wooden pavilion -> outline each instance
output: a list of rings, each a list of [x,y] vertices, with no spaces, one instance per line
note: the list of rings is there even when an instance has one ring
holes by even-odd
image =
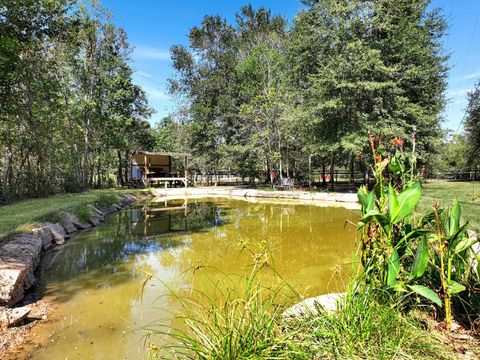
[[[191,155],[187,153],[159,152],[135,151],[130,152],[131,158],[131,173],[130,183],[139,183],[145,186],[164,183],[165,187],[176,184],[177,182],[182,183],[184,187],[188,187],[188,159]],[[184,173],[180,174],[174,167],[172,163],[172,157],[178,157],[183,158],[184,166]]]

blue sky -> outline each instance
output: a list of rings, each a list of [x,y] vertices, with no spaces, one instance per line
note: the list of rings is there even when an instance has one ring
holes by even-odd
[[[147,92],[150,104],[156,111],[151,120],[152,124],[175,109],[175,104],[167,92],[167,79],[174,75],[168,49],[174,44],[188,44],[188,33],[193,26],[198,25],[205,14],[220,14],[232,23],[236,13],[242,5],[247,4],[248,0],[112,0],[102,0],[103,4],[113,12],[113,22],[126,30],[130,42],[135,48],[132,59],[135,72],[135,81]],[[441,7],[449,25],[448,34],[444,40],[446,49],[451,55],[449,63],[451,69],[449,75],[447,97],[449,101],[444,115],[445,119],[443,126],[457,131],[467,105],[466,94],[480,78],[480,0],[432,0],[432,7]],[[255,7],[264,6],[271,9],[273,13],[279,13],[291,20],[302,5],[298,0],[255,0],[250,2]]]

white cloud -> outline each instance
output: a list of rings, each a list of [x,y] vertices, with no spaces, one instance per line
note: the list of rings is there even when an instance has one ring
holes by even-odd
[[[150,84],[140,84],[140,85],[150,99],[159,100],[171,100],[170,95],[165,91]]]
[[[163,91],[156,89],[155,89],[151,91],[147,90],[146,91],[149,97],[153,98],[151,99],[162,100],[169,100],[171,99],[169,94]]]
[[[463,80],[469,80],[476,79],[480,78],[480,71],[479,71],[466,75],[464,78],[463,76]]]
[[[141,71],[136,71],[135,74],[136,75],[139,77],[146,78],[151,78],[152,76],[151,74]]]
[[[170,55],[169,51],[163,49],[151,48],[153,47],[136,46],[134,50],[134,57],[139,58],[145,59],[162,60],[168,60],[170,59]]]

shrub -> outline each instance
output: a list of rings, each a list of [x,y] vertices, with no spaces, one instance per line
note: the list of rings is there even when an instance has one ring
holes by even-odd
[[[114,204],[114,203],[118,202],[118,198],[116,195],[107,193],[100,193],[97,197],[95,203],[99,208],[107,208]]]

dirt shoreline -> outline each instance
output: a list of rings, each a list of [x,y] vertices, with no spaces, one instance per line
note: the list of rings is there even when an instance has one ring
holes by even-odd
[[[33,335],[35,334],[35,329],[41,322],[48,321],[48,317],[55,305],[51,299],[45,298],[44,299],[41,287],[43,285],[39,282],[32,291],[21,302],[18,307],[28,306],[31,310],[25,319],[21,321],[18,325],[10,327],[0,327],[0,358],[6,360],[18,359]]]

